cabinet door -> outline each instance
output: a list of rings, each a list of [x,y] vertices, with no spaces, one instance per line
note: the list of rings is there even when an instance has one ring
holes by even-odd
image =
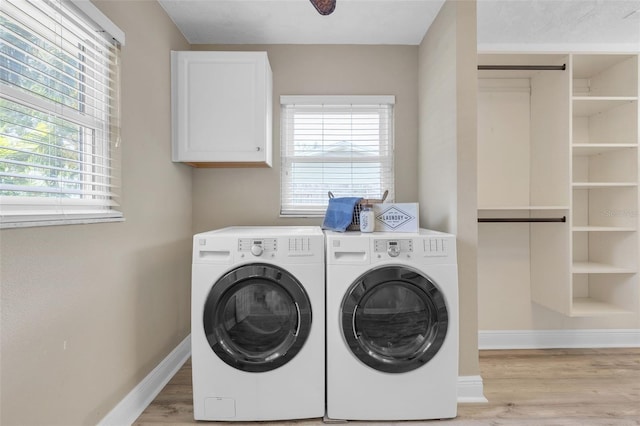
[[[271,102],[272,78],[266,52],[172,52],[172,105],[173,127],[173,161],[186,162],[196,166],[212,166],[205,163],[214,163],[231,166],[246,165],[271,165]]]

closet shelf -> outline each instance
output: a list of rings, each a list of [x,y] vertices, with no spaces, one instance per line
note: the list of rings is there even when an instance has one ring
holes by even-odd
[[[554,205],[536,206],[501,206],[497,205],[493,206],[489,205],[487,206],[479,206],[477,211],[532,211],[547,210],[551,211],[560,210],[567,210],[570,208],[567,206]]]
[[[607,111],[631,102],[635,102],[639,99],[636,97],[603,97],[581,96],[573,96],[573,117],[582,116],[590,116]]]
[[[611,303],[607,303],[591,298],[573,298],[570,314],[573,317],[589,317],[602,315],[621,314],[631,314],[631,312]]]
[[[572,273],[577,274],[604,274],[627,273],[634,273],[637,271],[633,268],[628,268],[611,265],[602,263],[590,262],[575,262],[574,260],[572,267]]]
[[[629,182],[574,182],[571,186],[575,189],[590,189],[605,188],[628,187],[637,187],[639,183]]]
[[[578,232],[634,232],[637,230],[632,227],[626,227],[604,226],[574,226],[571,231]]]
[[[573,96],[572,98],[574,102],[625,102],[634,101],[638,100],[638,96]]]
[[[600,144],[573,144],[572,147],[574,155],[581,156],[588,156],[601,154],[614,151],[629,149],[635,149],[639,146],[636,144],[629,144],[607,143]]]
[[[507,217],[497,218],[479,218],[476,220],[480,223],[566,223],[566,216],[561,217],[547,217],[543,218],[539,217],[533,218],[512,217],[506,218]]]

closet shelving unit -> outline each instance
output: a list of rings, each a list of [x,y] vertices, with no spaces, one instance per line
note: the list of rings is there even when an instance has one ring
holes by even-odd
[[[593,316],[631,313],[637,310],[638,234],[638,55],[575,54],[571,56],[572,89],[571,94],[571,167],[572,171],[571,238],[572,261],[570,316]]]
[[[480,222],[492,222],[486,219],[566,217],[566,223],[530,223],[528,234],[523,234],[524,228],[511,228],[529,242],[530,289],[532,301],[570,317],[591,317],[638,313],[640,308],[639,267],[639,166],[640,162],[639,133],[639,67],[637,54],[568,54],[480,54],[479,97],[484,109],[479,109],[478,188],[478,217]],[[529,122],[514,123],[511,110],[526,101],[516,93],[529,90]],[[556,68],[545,70],[511,68],[492,72],[486,64],[500,65],[545,64]],[[515,157],[516,164],[510,168],[505,165]],[[557,65],[567,65],[561,72]],[[480,226],[502,226],[497,223]]]

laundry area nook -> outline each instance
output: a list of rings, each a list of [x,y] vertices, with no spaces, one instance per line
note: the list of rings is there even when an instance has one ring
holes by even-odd
[[[640,0],[409,0],[1,0],[0,15],[0,426],[322,425],[622,425],[639,424],[640,405]]]

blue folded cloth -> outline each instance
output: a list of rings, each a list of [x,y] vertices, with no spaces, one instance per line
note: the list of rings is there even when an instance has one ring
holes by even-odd
[[[356,205],[362,198],[356,197],[341,197],[329,198],[329,203],[327,208],[322,226],[322,229],[324,229],[341,232],[345,232],[348,226],[351,224],[353,216],[354,209]]]

